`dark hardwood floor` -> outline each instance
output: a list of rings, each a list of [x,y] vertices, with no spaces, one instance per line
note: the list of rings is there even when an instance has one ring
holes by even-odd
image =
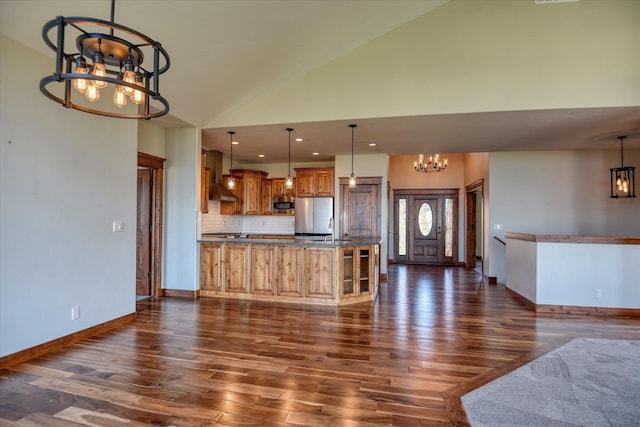
[[[577,337],[640,339],[640,320],[561,315],[537,315],[506,294],[503,287],[483,284],[477,271],[455,268],[390,265],[387,284],[382,282],[378,301],[339,308],[214,299],[187,300],[165,299],[140,301],[137,321],[116,330],[0,371],[0,425],[57,426],[84,425],[108,426],[177,425],[279,426],[467,425],[459,396]]]

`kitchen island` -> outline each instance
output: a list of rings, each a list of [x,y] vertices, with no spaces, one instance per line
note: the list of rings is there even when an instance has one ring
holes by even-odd
[[[209,236],[203,235],[200,240],[200,296],[262,300],[313,304],[338,305],[372,301],[377,297],[379,270],[379,239],[365,239],[319,240],[289,236],[273,236],[269,238]]]

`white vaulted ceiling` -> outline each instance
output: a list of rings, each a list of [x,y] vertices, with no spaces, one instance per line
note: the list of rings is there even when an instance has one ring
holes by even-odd
[[[296,147],[295,161],[319,160],[350,153],[350,122],[356,123],[356,153],[410,154],[425,151],[458,152],[602,148],[617,148],[615,136],[628,133],[627,147],[640,147],[640,30],[633,15],[640,12],[639,2],[583,0],[567,4],[534,5],[533,0],[356,0],[116,0],[115,20],[159,40],[171,56],[171,68],[161,79],[162,94],[171,103],[171,117],[157,121],[162,126],[195,126],[203,129],[203,146],[228,152],[228,130],[235,130],[241,143],[234,151],[235,159],[253,162],[259,150],[268,156],[262,161],[277,162],[286,160],[286,128],[291,125],[306,141]],[[109,20],[110,0],[0,0],[0,30],[3,35],[53,58],[41,37],[42,25],[56,16],[87,16]],[[311,151],[321,152],[321,157],[311,157]]]

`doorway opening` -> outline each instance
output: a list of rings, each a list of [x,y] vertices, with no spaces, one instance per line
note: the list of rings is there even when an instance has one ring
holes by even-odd
[[[458,254],[458,205],[459,189],[443,189],[441,190],[394,190],[394,261],[398,263],[419,263],[424,264],[447,265],[457,264]]]
[[[136,300],[158,296],[161,285],[162,253],[162,226],[164,159],[143,153],[138,153],[137,192],[136,248]]]
[[[483,202],[484,198],[483,179],[466,186],[466,256],[465,263],[467,268],[474,269],[483,275],[484,240],[483,227],[484,221]]]

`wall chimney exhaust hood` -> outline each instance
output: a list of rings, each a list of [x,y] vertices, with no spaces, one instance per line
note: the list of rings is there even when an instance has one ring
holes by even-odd
[[[228,189],[222,184],[222,164],[223,156],[221,152],[216,150],[208,150],[205,155],[205,165],[210,169],[209,180],[209,199],[227,202],[233,202],[238,201],[238,198]]]

